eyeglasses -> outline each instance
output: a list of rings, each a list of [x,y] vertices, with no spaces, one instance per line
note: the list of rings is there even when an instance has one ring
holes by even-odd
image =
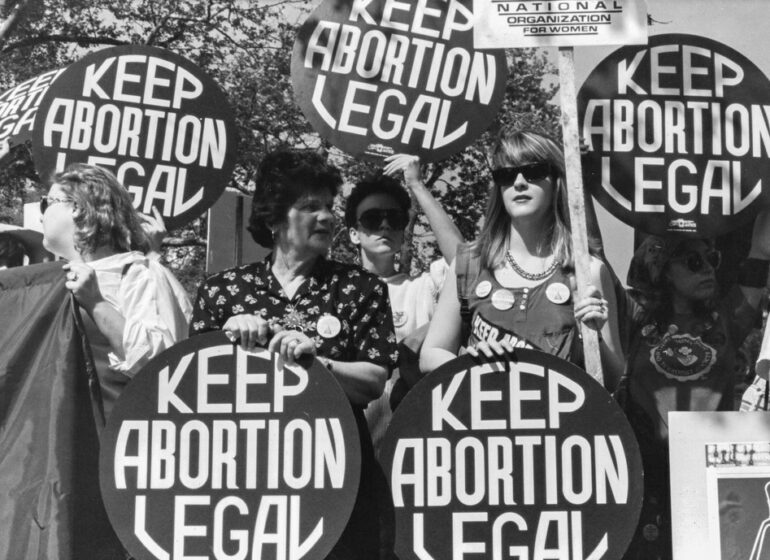
[[[721,253],[717,250],[710,250],[703,254],[693,251],[681,257],[672,259],[672,261],[676,261],[683,262],[690,272],[696,273],[704,270],[706,263],[713,269],[715,270],[721,265]]]
[[[508,167],[503,167],[492,170],[492,176],[495,183],[499,186],[512,185],[515,181],[520,173],[527,182],[534,182],[542,180],[548,177],[552,174],[552,165],[546,162],[538,162],[518,166]]]
[[[358,219],[360,225],[369,230],[378,230],[384,221],[387,221],[391,228],[397,230],[401,230],[405,228],[408,223],[408,215],[400,209],[379,209],[373,208],[363,212]]]
[[[69,203],[73,201],[70,197],[58,198],[45,195],[40,198],[40,210],[41,214],[45,213],[49,206],[59,203]]]

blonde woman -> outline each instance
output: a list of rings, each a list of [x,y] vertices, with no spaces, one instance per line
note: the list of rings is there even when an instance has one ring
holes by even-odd
[[[578,298],[574,290],[574,263],[567,205],[564,161],[560,147],[548,137],[532,132],[507,130],[502,132],[492,152],[493,179],[484,224],[478,239],[459,249],[440,298],[421,352],[420,364],[423,371],[432,371],[457,355],[460,348],[465,345],[469,353],[491,355],[513,352],[516,347],[537,348],[583,366],[582,346],[579,336],[581,325],[599,331],[601,353],[607,387],[613,387],[621,374],[623,361],[612,278],[604,263],[596,257],[591,258],[591,285],[585,297]]]

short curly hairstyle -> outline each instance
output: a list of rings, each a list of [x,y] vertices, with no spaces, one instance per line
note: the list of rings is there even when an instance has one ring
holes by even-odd
[[[312,150],[280,149],[268,154],[264,157],[258,169],[248,229],[257,244],[270,248],[274,245],[273,229],[286,221],[289,210],[301,197],[309,193],[325,190],[336,196],[342,183],[342,178],[338,169],[320,154]]]
[[[357,221],[357,211],[359,206],[367,197],[377,194],[383,194],[392,197],[400,208],[406,213],[410,210],[411,204],[411,200],[409,194],[399,181],[392,177],[380,173],[370,176],[359,182],[355,186],[352,190],[346,202],[345,213],[345,223],[347,227],[356,227]]]
[[[70,164],[63,172],[55,174],[51,182],[58,185],[64,194],[71,198],[74,205],[73,217],[75,226],[74,248],[82,255],[95,252],[99,247],[109,247],[118,252],[134,250],[147,251],[149,247],[148,239],[142,228],[139,214],[133,206],[131,198],[127,190],[110,171],[97,166],[78,163]]]

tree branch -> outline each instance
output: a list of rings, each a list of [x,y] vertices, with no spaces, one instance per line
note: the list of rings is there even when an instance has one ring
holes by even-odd
[[[77,43],[80,45],[94,45],[98,44],[117,45],[125,45],[131,43],[128,41],[105,37],[101,37],[73,35],[45,35],[45,34],[8,44],[1,49],[1,52],[7,52],[25,47],[32,46],[49,42],[68,43]]]
[[[25,9],[30,0],[14,0],[10,12],[0,26],[0,43],[6,40],[5,39],[13,30],[20,21],[23,10]]]
[[[170,237],[166,237],[163,241],[163,247],[206,247],[206,242],[200,239],[194,238]]]

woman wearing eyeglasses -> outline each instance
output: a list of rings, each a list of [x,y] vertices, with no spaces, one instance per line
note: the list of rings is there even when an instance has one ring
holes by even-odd
[[[208,278],[199,289],[191,326],[191,335],[222,329],[247,350],[259,345],[279,354],[291,364],[302,356],[317,357],[336,378],[350,401],[358,424],[362,455],[361,477],[356,502],[349,522],[329,558],[366,559],[377,557],[379,548],[376,501],[380,493],[375,480],[376,463],[363,411],[368,403],[379,396],[396,358],[396,346],[386,287],[377,277],[355,266],[326,259],[335,231],[333,202],[342,181],[339,171],[318,153],[307,150],[278,150],[267,155],[260,164],[249,227],[256,242],[273,250],[265,260],[220,272]]]
[[[420,364],[423,371],[432,371],[455,356],[462,345],[472,354],[503,355],[517,347],[535,348],[582,365],[583,357],[579,333],[580,325],[598,330],[606,384],[612,388],[623,369],[612,278],[601,260],[592,256],[589,295],[577,301],[573,289],[573,258],[567,206],[564,161],[560,147],[551,139],[533,132],[506,129],[501,134],[491,154],[493,181],[483,227],[476,241],[459,249],[449,280],[445,284],[421,352]]]
[[[719,294],[716,274],[721,258],[711,241],[676,237],[648,236],[634,254],[629,271],[628,282],[635,300],[629,302],[629,339],[626,371],[618,395],[639,441],[645,472],[645,500],[638,529],[626,558],[632,560],[654,558],[671,558],[668,445],[668,413],[674,411],[715,411],[735,409],[735,387],[738,382],[737,351],[751,329],[759,326],[759,304],[767,278],[767,260],[770,254],[765,246],[770,242],[770,221],[764,213],[756,221],[750,254],[739,275],[740,288],[729,294]]]
[[[145,256],[148,244],[140,216],[133,207],[129,193],[110,172],[96,166],[74,164],[55,176],[48,194],[41,199],[40,206],[44,248],[65,260],[66,285],[84,311],[83,319],[100,382],[105,414],[109,415],[115,400],[133,375],[150,359],[186,336],[191,306],[182,286],[166,268]]]

